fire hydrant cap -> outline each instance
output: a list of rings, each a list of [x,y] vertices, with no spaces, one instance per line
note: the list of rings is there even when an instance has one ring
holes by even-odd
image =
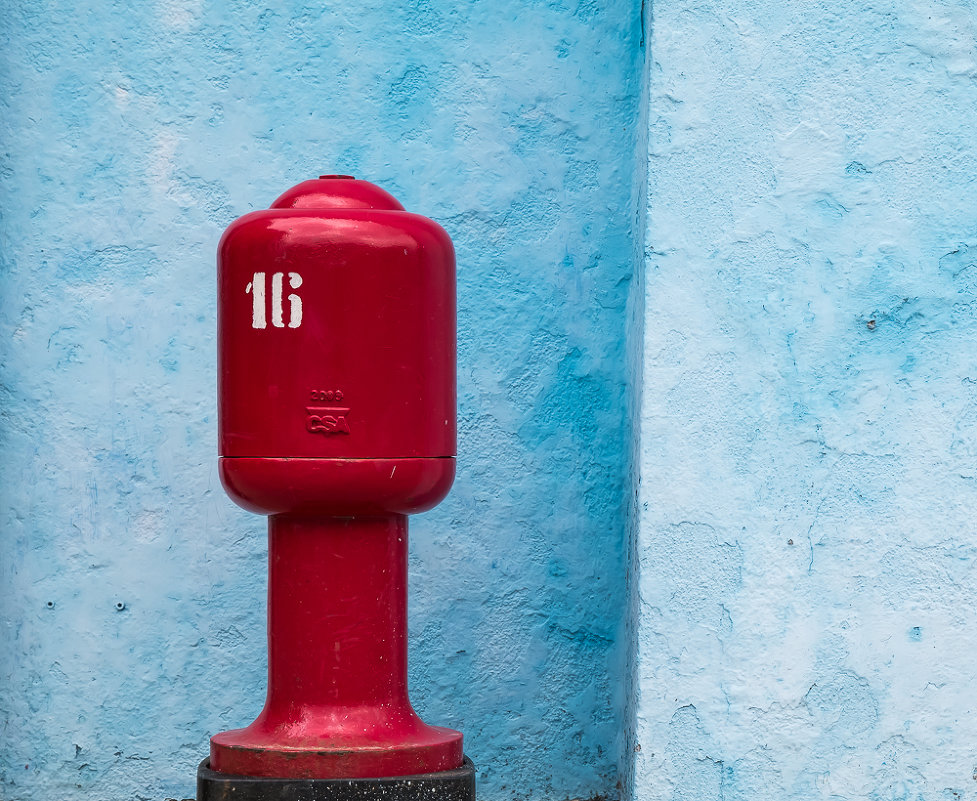
[[[323,175],[316,179],[305,181],[286,191],[271,204],[271,209],[351,209],[403,211],[404,207],[389,193],[372,183],[345,175]]]

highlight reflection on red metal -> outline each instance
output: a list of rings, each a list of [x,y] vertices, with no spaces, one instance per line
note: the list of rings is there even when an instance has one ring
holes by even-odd
[[[218,304],[220,475],[227,493],[246,510],[269,515],[268,686],[265,707],[251,726],[212,737],[210,768],[228,774],[290,778],[364,778],[418,774],[451,769],[463,764],[461,733],[424,724],[411,708],[406,689],[406,588],[407,514],[431,508],[446,495],[455,474],[455,282],[453,249],[446,233],[431,220],[405,212],[394,198],[374,185],[343,175],[299,183],[267,210],[249,214],[233,223],[222,238],[218,258]]]

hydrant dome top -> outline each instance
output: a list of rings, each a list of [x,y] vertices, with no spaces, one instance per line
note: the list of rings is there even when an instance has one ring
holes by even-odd
[[[403,211],[404,207],[390,194],[375,184],[346,175],[325,175],[318,178],[305,181],[286,191],[271,204],[271,209],[374,210],[384,210]]]

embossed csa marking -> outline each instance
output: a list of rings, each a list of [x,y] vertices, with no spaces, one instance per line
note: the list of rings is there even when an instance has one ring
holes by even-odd
[[[309,433],[326,435],[333,434],[350,434],[346,418],[350,410],[349,408],[331,407],[306,407],[307,415],[306,428]]]
[[[350,434],[346,418],[350,411],[348,407],[328,406],[308,406],[306,409],[308,416],[306,423],[308,433],[327,435],[332,434]],[[322,403],[342,402],[345,394],[340,390],[330,390],[312,389],[310,393],[310,401]]]

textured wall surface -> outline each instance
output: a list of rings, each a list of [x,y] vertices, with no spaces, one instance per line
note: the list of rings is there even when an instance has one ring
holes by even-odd
[[[973,510],[977,502],[977,74],[977,21],[972,3],[900,0],[892,3],[658,0],[651,29],[647,282],[641,471],[642,485],[636,796],[642,799],[974,799],[975,784],[977,548]]]
[[[9,0],[0,19],[2,227],[0,231],[0,450],[2,454],[0,595],[0,797],[6,800],[187,798],[210,732],[250,722],[260,707],[264,687],[264,522],[231,506],[215,474],[214,250],[223,227],[239,214],[264,206],[288,186],[322,172],[346,171],[382,184],[406,205],[441,222],[455,239],[459,259],[460,475],[448,501],[412,524],[411,697],[426,720],[462,728],[478,768],[482,799],[583,797],[615,791],[625,667],[623,639],[626,451],[624,312],[631,274],[630,203],[640,23],[634,3],[551,0],[547,2],[262,3],[195,0],[49,3]]]

